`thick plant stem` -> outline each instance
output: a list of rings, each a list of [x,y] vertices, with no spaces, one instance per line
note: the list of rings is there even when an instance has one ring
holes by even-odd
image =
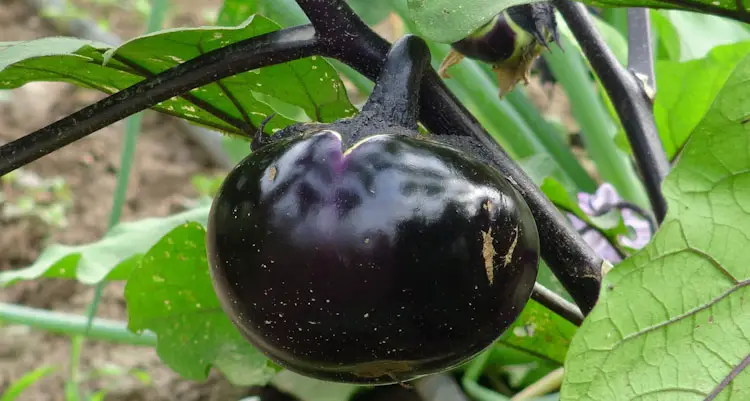
[[[654,212],[659,222],[663,221],[667,208],[666,201],[661,191],[661,184],[669,169],[669,163],[655,125],[651,101],[636,77],[620,65],[594,26],[584,5],[569,0],[555,0],[555,4],[579,43],[583,51],[611,99],[624,128],[634,153],[637,165],[641,173]]]
[[[416,131],[418,127],[417,122],[418,117],[419,91],[418,85],[426,68],[430,61],[430,54],[427,45],[422,39],[412,35],[408,35],[395,42],[381,71],[381,75],[369,99],[362,108],[362,114],[372,114],[378,116],[380,120]],[[375,99],[389,99],[389,102],[375,101]]]

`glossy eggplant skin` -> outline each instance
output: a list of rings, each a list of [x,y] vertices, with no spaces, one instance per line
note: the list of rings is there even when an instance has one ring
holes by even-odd
[[[537,275],[539,244],[534,219],[520,196],[495,170],[452,148],[424,139],[391,134],[370,136],[343,153],[340,135],[333,131],[325,130],[280,140],[256,151],[230,172],[213,203],[208,223],[207,248],[214,287],[224,309],[244,336],[275,363],[298,373],[323,380],[364,384],[390,384],[445,370],[466,361],[492,344],[518,316],[528,300]]]

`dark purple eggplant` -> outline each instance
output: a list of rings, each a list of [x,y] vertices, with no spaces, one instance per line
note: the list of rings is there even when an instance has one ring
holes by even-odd
[[[230,172],[213,202],[208,225],[207,246],[214,289],[225,311],[244,336],[275,363],[298,373],[324,380],[365,384],[392,384],[448,369],[464,362],[486,349],[512,324],[528,301],[536,278],[540,244],[535,223],[526,202],[495,169],[465,153],[426,138],[417,131],[416,119],[420,79],[430,57],[423,40],[410,36],[395,43],[375,89],[359,116],[331,124],[305,124],[288,128],[271,140],[263,138],[257,149]]]

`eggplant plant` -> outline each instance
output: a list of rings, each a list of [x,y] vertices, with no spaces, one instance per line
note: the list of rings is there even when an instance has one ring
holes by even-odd
[[[746,299],[750,273],[740,254],[750,243],[748,155],[750,44],[739,42],[708,55],[702,65],[669,65],[678,77],[705,71],[715,84],[687,88],[710,98],[702,103],[660,97],[647,10],[629,10],[627,68],[608,45],[585,6],[568,0],[528,4],[482,0],[410,0],[408,21],[417,34],[405,34],[392,44],[379,35],[344,0],[296,0],[309,23],[283,28],[257,13],[234,27],[160,32],[135,39],[117,48],[63,37],[0,45],[0,85],[11,88],[33,80],[63,80],[111,93],[108,97],[60,120],[0,147],[0,174],[5,175],[120,120],[150,108],[243,138],[249,151],[226,176],[210,204],[166,218],[119,225],[101,241],[84,247],[52,247],[28,269],[0,273],[0,284],[43,276],[75,278],[91,284],[127,279],[128,328],[117,331],[91,315],[83,322],[70,318],[62,331],[156,346],[162,360],[187,379],[203,379],[212,365],[237,384],[265,384],[281,369],[326,381],[361,385],[408,384],[442,372],[462,372],[463,391],[480,400],[507,399],[479,385],[482,369],[492,359],[512,360],[519,349],[540,366],[521,390],[539,396],[559,390],[563,400],[698,399],[740,399],[750,391],[750,316]],[[600,95],[623,131],[630,157],[597,158],[597,167],[618,177],[638,175],[646,204],[617,198],[577,205],[558,181],[536,180],[470,110],[452,77],[465,63],[484,82],[494,75],[502,98],[523,110],[517,83],[529,83],[531,66],[541,54],[566,90],[587,79],[579,59],[564,59],[560,49],[573,53],[579,46],[602,88]],[[743,3],[684,1],[669,6],[725,16],[747,24],[750,14]],[[629,213],[643,218],[651,241],[635,247],[612,239],[627,232],[621,219]],[[357,83],[363,76],[376,84],[360,111],[348,101],[338,72]],[[540,136],[539,142],[560,166],[579,162],[551,136]],[[28,323],[39,312],[12,305],[0,305],[0,320]],[[297,122],[274,109],[280,102],[300,107],[313,121]],[[61,61],[59,75],[32,76],[33,67],[51,60]],[[648,0],[608,1],[596,4],[658,8],[667,3]],[[673,109],[698,113],[688,128],[675,129]],[[580,187],[594,181],[579,165],[565,172]],[[594,248],[586,232],[596,232],[612,248],[615,258]],[[555,292],[540,282],[543,262],[564,290]],[[198,43],[197,50],[171,50],[169,43]],[[619,211],[615,228],[605,227],[603,215]],[[276,9],[285,2],[267,3],[267,14],[290,18]],[[437,70],[430,65],[437,52],[443,57]],[[36,50],[54,43],[57,54]],[[601,123],[581,118],[588,129]],[[338,71],[322,57],[339,61]]]

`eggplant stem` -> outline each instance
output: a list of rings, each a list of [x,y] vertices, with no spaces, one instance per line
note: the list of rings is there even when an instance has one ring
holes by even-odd
[[[373,120],[382,120],[388,124],[408,128],[415,131],[419,128],[417,123],[419,102],[419,89],[424,72],[430,61],[430,53],[426,43],[422,39],[412,35],[407,35],[395,42],[389,53],[373,91],[368,100],[362,109],[362,115],[373,114],[378,117]]]

